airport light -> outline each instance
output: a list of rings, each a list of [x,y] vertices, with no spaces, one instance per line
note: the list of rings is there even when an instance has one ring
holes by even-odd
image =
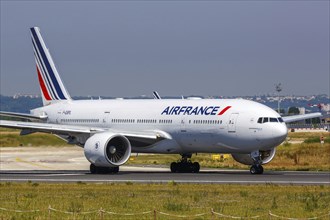
[[[281,83],[279,83],[275,85],[275,88],[278,94],[278,113],[281,114],[280,111],[280,93],[282,90],[282,88]]]

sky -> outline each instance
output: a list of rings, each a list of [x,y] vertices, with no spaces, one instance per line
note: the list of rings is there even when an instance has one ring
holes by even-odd
[[[329,0],[298,1],[184,1],[4,1],[0,1],[0,59],[0,95],[27,94],[40,94],[29,28],[33,26],[39,27],[65,85],[71,96],[97,96],[130,97],[142,95],[152,95],[152,91],[157,90],[161,96],[187,96],[191,95],[212,96],[237,96],[271,94],[275,92],[275,84],[282,83],[282,94],[298,95],[329,94]]]

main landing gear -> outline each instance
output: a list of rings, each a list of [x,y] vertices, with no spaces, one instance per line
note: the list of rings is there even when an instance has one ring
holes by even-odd
[[[91,174],[103,174],[118,173],[119,171],[119,167],[100,167],[96,166],[93,164],[90,165],[90,170]]]
[[[182,154],[182,159],[178,162],[172,162],[170,168],[172,173],[178,172],[179,173],[198,173],[200,169],[200,166],[198,162],[194,162],[194,164],[190,159],[192,155],[190,154],[184,154],[183,156]]]
[[[262,165],[262,161],[261,156],[259,151],[256,151],[251,153],[251,158],[253,159],[254,163],[251,167],[250,169],[250,173],[253,174],[263,174],[264,170]]]

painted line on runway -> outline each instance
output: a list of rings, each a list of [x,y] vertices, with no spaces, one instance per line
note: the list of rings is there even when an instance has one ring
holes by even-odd
[[[15,160],[16,162],[25,163],[30,165],[39,167],[43,168],[52,169],[51,167],[35,163],[36,162],[27,161],[22,159],[18,157],[16,157]]]
[[[82,176],[87,174],[85,173],[77,173],[73,174],[42,174],[32,175],[37,177],[39,176],[40,177],[44,177],[59,176]]]
[[[257,184],[288,184],[309,185],[307,184],[314,185],[319,185],[330,184],[330,181],[223,181],[219,180],[221,181],[189,180],[96,180],[76,179],[72,180],[68,179],[31,179],[19,178],[15,179],[11,178],[0,178],[0,181],[8,181],[25,182],[29,181],[42,182],[55,182],[53,183],[60,182],[74,183],[77,182],[84,182],[99,183],[103,182],[110,183],[125,183],[129,182],[138,183],[168,183],[173,181],[174,182],[179,183],[202,184]]]

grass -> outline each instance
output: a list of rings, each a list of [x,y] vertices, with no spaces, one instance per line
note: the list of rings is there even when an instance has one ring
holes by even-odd
[[[153,211],[148,214],[131,216],[103,214],[103,219],[154,219],[154,210],[156,210],[156,219],[177,219],[172,216],[164,216],[160,212],[175,215],[186,215],[190,216],[202,213],[207,215],[188,219],[212,219],[211,208],[215,212],[230,216],[251,217],[258,215],[265,219],[269,218],[268,211],[280,216],[296,218],[308,218],[327,214],[330,210],[330,186],[282,186],[270,184],[262,185],[218,185],[174,184],[171,180],[168,184],[88,184],[80,182],[73,184],[20,183],[0,183],[0,207],[12,210],[40,210],[39,212],[19,213],[0,210],[0,219],[45,219],[49,218],[54,219],[101,219],[100,213],[96,210],[101,209],[121,214],[128,213],[139,213],[147,211]],[[58,211],[48,211],[49,205]],[[73,212],[76,214],[66,214],[61,212]],[[88,214],[83,214],[90,211],[96,212]],[[215,214],[214,219],[218,219]]]
[[[53,135],[46,134],[40,133],[36,133],[28,135],[22,136],[19,135],[18,132],[9,132],[5,133],[3,131],[0,135],[0,147],[5,147],[12,146],[10,147],[17,146],[50,146],[69,146],[66,142],[59,138]]]
[[[287,140],[292,141],[304,141],[309,140],[314,143],[320,143],[320,137],[324,137],[324,141],[328,143],[330,143],[330,139],[329,135],[330,133],[328,132],[290,132],[289,131]]]
[[[19,136],[20,130],[4,128],[0,128],[0,147],[8,147],[29,146],[34,146],[32,147],[41,146],[69,146],[66,142],[59,138],[53,135],[42,133],[36,133],[28,135],[23,136]]]
[[[289,132],[288,135],[289,138],[294,139],[304,139],[312,137],[321,137],[319,136],[329,137],[329,132]]]

